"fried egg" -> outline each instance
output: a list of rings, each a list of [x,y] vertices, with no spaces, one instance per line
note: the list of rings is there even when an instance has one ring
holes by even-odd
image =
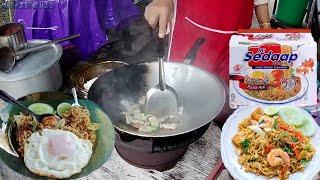
[[[81,172],[81,169],[87,165],[91,157],[92,153],[92,143],[88,140],[81,139],[71,132],[67,131],[52,129],[44,129],[41,131],[35,132],[27,140],[24,147],[24,161],[27,168],[32,172],[41,176],[45,176],[62,179],[63,178],[67,178],[77,173]]]

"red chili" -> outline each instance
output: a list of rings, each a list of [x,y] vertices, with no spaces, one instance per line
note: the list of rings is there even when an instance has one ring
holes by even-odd
[[[300,131],[298,131],[297,133],[296,131],[296,136],[299,141],[302,142],[303,141],[303,137]]]
[[[289,128],[291,127],[285,126],[287,125],[280,124],[279,126],[280,128],[289,132],[294,132]]]
[[[280,176],[283,177],[284,177],[285,174],[288,169],[288,167],[289,166],[285,165],[280,169]]]
[[[282,79],[284,76],[284,74],[282,70],[274,70],[271,72],[273,76],[275,79],[275,80],[279,80],[278,81]]]
[[[279,80],[275,80],[272,84],[273,87],[280,87],[281,85],[281,81]]]
[[[269,144],[267,145],[266,145],[264,149],[264,153],[262,154],[268,154],[274,147],[274,145],[273,144]]]
[[[291,148],[293,151],[298,160],[301,160],[301,156],[299,151],[297,149],[295,144],[293,143],[289,144],[291,145]]]

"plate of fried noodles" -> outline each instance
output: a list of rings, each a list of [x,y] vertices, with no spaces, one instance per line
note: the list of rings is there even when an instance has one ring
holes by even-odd
[[[73,99],[69,99],[30,101],[20,101],[27,107],[33,104],[45,104],[56,110],[58,106],[62,103],[70,104],[70,108],[62,113],[59,118],[53,118],[58,116],[55,111],[53,116],[45,117],[41,122],[37,122],[34,118],[23,113],[18,107],[11,105],[6,112],[0,112],[9,114],[7,129],[9,137],[19,157],[14,156],[0,149],[0,159],[10,168],[24,176],[37,179],[47,179],[47,177],[56,178],[71,178],[73,179],[85,176],[99,168],[105,163],[110,156],[114,147],[115,139],[115,134],[112,123],[106,114],[95,104],[88,100],[79,100],[80,106],[71,106]],[[57,141],[67,140],[68,146],[65,146]],[[57,152],[63,152],[63,154],[57,154]],[[54,147],[58,144],[61,147]]]
[[[234,80],[233,85],[237,92],[243,97],[250,100],[261,103],[272,104],[281,104],[291,102],[300,98],[305,94],[309,87],[309,84],[307,78],[303,75],[298,75],[291,78],[282,81],[277,83],[276,85],[272,84],[267,84],[268,89],[260,90],[247,90],[240,88],[239,84],[240,83],[235,81]]]
[[[272,115],[264,112],[264,107],[245,107],[237,110],[231,115],[223,126],[221,138],[221,155],[225,166],[230,173],[235,179],[253,180],[268,179],[311,180],[320,170],[320,128],[311,116],[308,116],[316,132],[309,136],[307,136],[294,126],[287,123],[280,114],[276,113]]]

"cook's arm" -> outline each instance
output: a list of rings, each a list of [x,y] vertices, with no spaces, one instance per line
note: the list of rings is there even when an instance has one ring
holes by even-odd
[[[268,6],[269,0],[256,0],[254,1],[255,5],[255,9],[256,15],[261,29],[262,28],[271,28],[270,23],[270,17],[269,10]]]
[[[154,0],[146,7],[144,15],[149,24],[152,28],[156,28],[158,24],[159,28],[159,32],[158,36],[162,39],[165,35],[167,30],[167,28],[173,17],[174,11],[174,1],[172,0]]]

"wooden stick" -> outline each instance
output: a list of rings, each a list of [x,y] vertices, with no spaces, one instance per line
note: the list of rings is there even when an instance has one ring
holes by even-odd
[[[219,159],[213,169],[210,174],[207,178],[207,180],[213,180],[217,179],[217,178],[225,167],[224,167],[222,159]]]

